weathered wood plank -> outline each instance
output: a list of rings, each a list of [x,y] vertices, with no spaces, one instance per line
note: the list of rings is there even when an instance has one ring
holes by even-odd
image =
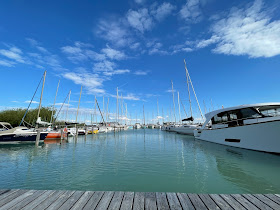
[[[45,209],[50,210],[57,209],[65,203],[63,202],[66,202],[69,198],[70,197],[76,192],[74,191],[65,191],[65,193],[63,193],[63,194],[59,196],[60,197],[49,206]]]
[[[195,210],[195,209],[191,201],[187,195],[188,194],[182,193],[177,193],[177,196],[180,202],[183,209],[186,210]]]
[[[256,197],[258,199],[262,202],[274,209],[280,209],[280,205],[279,205],[271,200],[265,196],[261,194],[253,194],[252,196]]]
[[[0,195],[1,195],[10,191],[11,190],[5,189],[1,190],[0,191]]]
[[[121,210],[132,209],[133,206],[134,192],[125,192],[122,203],[121,204],[121,208],[120,208]]]
[[[79,210],[83,208],[87,203],[89,199],[93,196],[94,192],[88,191],[86,191],[81,197],[74,205],[71,209],[72,210]]]
[[[133,210],[144,210],[145,203],[144,199],[145,201],[145,194],[142,192],[135,192],[133,207]]]
[[[157,206],[159,210],[165,210],[170,209],[169,206],[167,199],[166,193],[160,192],[156,192],[156,194]]]
[[[197,209],[207,209],[203,202],[202,201],[197,194],[188,194],[188,196],[190,199],[196,210]]]
[[[121,205],[123,199],[124,193],[125,192],[118,191],[120,192],[115,192],[115,193],[109,206],[108,209],[111,210],[119,209]]]
[[[169,204],[170,209],[182,209],[181,205],[177,197],[176,193],[166,193],[168,202]]]
[[[86,205],[86,206],[82,209],[87,210],[95,209],[101,199],[104,194],[104,192],[102,191],[98,191],[93,194],[93,195],[88,201]]]
[[[67,202],[62,203],[64,204],[60,206],[59,209],[70,209],[79,199],[84,193],[85,192],[80,191],[76,191],[65,201]]]
[[[35,192],[34,193],[23,200],[17,204],[13,206],[13,210],[16,210],[21,209],[36,199],[43,194],[47,192],[45,189],[45,191],[41,190],[39,190]]]
[[[241,202],[241,205],[248,209],[257,210],[258,210],[258,208],[244,197],[242,195],[238,194],[231,194],[232,197],[236,199],[240,204]]]
[[[145,209],[150,210],[150,209],[153,210],[157,208],[156,201],[156,194],[153,192],[146,192],[145,195]]]
[[[33,201],[23,208],[25,210],[33,209],[40,210],[47,208],[50,205],[60,197],[65,191],[58,191],[50,190],[52,191],[48,191],[39,197],[35,200]]]
[[[232,210],[233,208],[222,198],[218,195],[216,194],[209,194],[209,195],[221,209],[226,210]]]
[[[203,202],[207,207],[209,209],[215,209],[219,210],[220,209],[218,205],[214,202],[210,196],[206,194],[200,194],[198,195]]]
[[[111,201],[114,194],[114,192],[112,191],[107,191],[107,193],[106,191],[98,204],[96,208],[96,210],[100,210],[98,209],[102,210],[107,209],[110,204]]]
[[[255,197],[250,194],[243,194],[242,196],[244,197],[260,209],[271,210],[272,210],[272,208],[268,206],[259,200]]]
[[[276,203],[280,205],[280,198],[279,197],[272,194],[267,194],[263,195],[265,196],[272,200]]]
[[[19,203],[27,197],[33,195],[33,193],[37,192],[34,190],[29,190],[24,193],[16,197],[12,200],[3,205],[0,209],[7,209],[11,208],[15,205]]]
[[[280,194],[274,194],[279,197],[280,197]]]
[[[11,201],[21,195],[28,191],[29,190],[17,190],[19,191],[15,191],[15,192],[10,194],[4,198],[0,200],[0,207]]]
[[[220,194],[221,197],[234,209],[243,209],[241,210],[245,209],[240,203],[235,200],[232,196],[224,194]]]
[[[15,190],[9,190],[9,191],[5,193],[0,195],[0,201],[10,195],[20,190],[17,190],[19,189]]]

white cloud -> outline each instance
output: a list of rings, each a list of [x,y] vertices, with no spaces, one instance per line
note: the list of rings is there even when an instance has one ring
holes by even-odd
[[[117,75],[129,73],[131,71],[127,69],[124,70],[119,70],[107,71],[103,72],[104,75],[109,76]]]
[[[215,43],[217,43],[220,39],[218,36],[214,35],[209,39],[205,40],[201,40],[197,43],[196,47],[199,48],[203,48]]]
[[[149,74],[147,73],[149,72],[145,71],[137,70],[139,71],[135,71],[134,74],[137,75],[141,75],[139,76],[143,75],[142,76]]]
[[[143,9],[139,9],[138,11],[133,10],[129,10],[127,13],[127,20],[131,27],[135,28],[137,30],[142,33],[143,33],[146,31],[151,29],[153,25],[153,21],[152,18],[149,13],[148,9],[144,8]]]
[[[122,20],[117,21],[113,20],[107,20],[103,19],[99,21],[97,30],[96,34],[101,38],[111,42],[111,44],[115,45],[116,46],[121,47],[129,45],[131,43],[132,39],[126,26],[126,24],[124,24]]]
[[[38,104],[40,103],[36,101],[32,101],[32,103],[33,104]],[[28,100],[23,103],[30,103],[31,101],[29,100]]]
[[[256,0],[255,2],[246,8],[236,9],[237,8],[232,9],[228,16],[218,21],[213,25],[211,29],[212,33],[212,37],[208,40],[204,40],[199,43],[199,47],[204,47],[210,44],[217,42],[216,46],[213,50],[213,52],[221,54],[234,55],[247,55],[254,58],[259,57],[270,57],[275,56],[280,54],[280,20],[276,20],[272,19],[270,11],[265,10],[263,2],[260,0]]]
[[[22,56],[22,52],[19,48],[15,47],[10,47],[9,50],[4,49],[0,49],[0,55],[4,56],[19,63],[24,63],[26,62]]]
[[[43,53],[49,53],[48,50],[47,51],[44,47],[40,46],[39,42],[35,40],[30,38],[26,38],[27,41],[34,47],[38,50]]]
[[[140,43],[139,42],[135,42],[137,43],[134,43],[129,46],[131,50],[132,49],[135,50],[139,48],[140,47]]]
[[[142,4],[146,1],[144,0],[134,0],[135,2],[139,4]]]
[[[104,80],[97,75],[98,74],[80,73],[69,72],[67,73],[62,74],[63,77],[72,81],[76,84],[78,85],[82,85],[85,89],[88,95],[89,94],[104,94],[106,90],[102,89],[103,83]]]
[[[157,54],[162,55],[166,55],[169,53],[165,50],[162,50],[162,44],[158,42],[156,43],[154,43],[151,47],[148,52],[149,55]]]
[[[0,59],[0,65],[8,67],[10,67],[14,66],[15,63],[11,61],[3,59]]]
[[[123,52],[113,49],[108,46],[107,47],[102,49],[101,52],[105,54],[108,58],[117,60],[121,60],[125,58],[126,56]]]
[[[105,61],[99,62],[94,64],[93,69],[95,71],[113,71],[116,66],[117,65],[113,62],[107,60],[103,60]]]
[[[179,13],[180,17],[188,21],[197,22],[199,22],[202,18],[202,12],[200,6],[200,0],[187,0],[186,4],[182,7]]]
[[[176,9],[176,6],[173,5],[169,3],[165,2],[164,3],[160,5],[155,9],[151,11],[151,15],[152,13],[153,15],[158,21],[162,21],[165,18],[172,13],[172,11]]]

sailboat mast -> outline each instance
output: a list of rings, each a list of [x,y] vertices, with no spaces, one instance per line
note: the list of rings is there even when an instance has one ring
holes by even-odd
[[[53,118],[53,114],[55,107],[56,100],[59,87],[60,81],[59,79],[56,91],[56,93],[53,106],[51,117],[51,119],[50,123],[52,123]]]
[[[37,119],[38,119],[40,115],[40,111],[41,107],[43,94],[45,81],[46,74],[46,70],[44,73],[44,76],[43,81],[41,94],[40,101],[38,110]],[[38,127],[38,124],[37,125]]]
[[[123,97],[121,93],[121,124],[123,124]]]
[[[76,124],[78,120],[78,115],[80,103],[81,95],[82,91],[82,87],[81,85],[80,95],[78,105],[76,117]]]
[[[68,100],[68,104],[66,114],[65,122],[67,122],[68,118],[68,112],[70,99],[71,93],[71,89],[70,91]]]
[[[95,97],[94,101],[95,100],[94,113],[95,118],[96,122],[96,126],[97,124],[97,120],[96,107],[96,95]]]
[[[179,92],[177,92],[178,94],[178,101],[179,115],[179,119],[180,123],[182,123],[181,118],[180,105],[180,101]]]
[[[186,75],[188,90],[189,101],[190,107],[190,112],[192,118],[192,109],[191,102],[190,93],[189,84],[188,73],[185,60],[184,58],[185,67]]]
[[[175,106],[174,93],[173,86],[173,82],[171,79],[172,88],[173,102],[174,112],[174,116],[175,122],[176,124],[176,117]]]
[[[144,104],[143,105],[143,122],[145,126],[145,117]]]
[[[109,120],[109,114],[108,110],[109,102],[109,96],[108,98],[107,104],[106,117],[106,122],[110,121]]]
[[[116,114],[117,124],[118,122],[119,116],[118,103],[118,86],[117,89],[117,95],[116,108]]]
[[[126,115],[125,124],[127,124],[127,104],[125,104],[126,110]]]
[[[157,113],[158,125],[159,123],[159,110],[158,101],[158,97],[157,100]]]

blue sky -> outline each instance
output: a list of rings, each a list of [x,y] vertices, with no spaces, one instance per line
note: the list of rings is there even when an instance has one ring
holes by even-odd
[[[70,89],[72,90],[70,105],[73,120],[79,96],[80,86],[83,85],[80,121],[90,120],[89,112],[94,106],[94,95],[96,95],[102,110],[102,97],[109,98],[109,113],[116,113],[116,88],[119,87],[119,93],[128,107],[129,119],[142,118],[142,108],[145,104],[146,119],[157,115],[157,98],[159,102],[159,114],[167,119],[173,109],[171,89],[171,80],[173,80],[176,97],[176,118],[179,118],[177,102],[177,90],[188,113],[189,109],[186,80],[183,59],[186,59],[188,69],[196,91],[202,110],[214,109],[243,104],[276,101],[280,100],[280,21],[279,12],[280,2],[276,0],[265,1],[257,0],[247,1],[195,0],[157,1],[144,0],[118,1],[69,1],[1,1],[0,14],[0,63],[1,109],[12,107],[26,107],[34,92],[43,72],[47,69],[47,74],[42,106],[52,106],[58,81],[61,80],[57,98],[58,105],[63,102]],[[199,119],[198,109],[192,94],[194,114]],[[40,94],[38,93],[35,98],[38,103]],[[184,117],[183,106],[180,113]],[[35,102],[32,107],[39,106]]]

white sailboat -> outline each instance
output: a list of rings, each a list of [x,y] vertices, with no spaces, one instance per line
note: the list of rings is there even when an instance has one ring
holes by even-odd
[[[224,145],[260,151],[275,153],[280,153],[280,140],[279,142],[280,134],[280,103],[263,103],[259,104],[252,104],[220,109],[206,114],[206,120],[202,127],[195,130],[194,133],[196,139],[198,139]]]

